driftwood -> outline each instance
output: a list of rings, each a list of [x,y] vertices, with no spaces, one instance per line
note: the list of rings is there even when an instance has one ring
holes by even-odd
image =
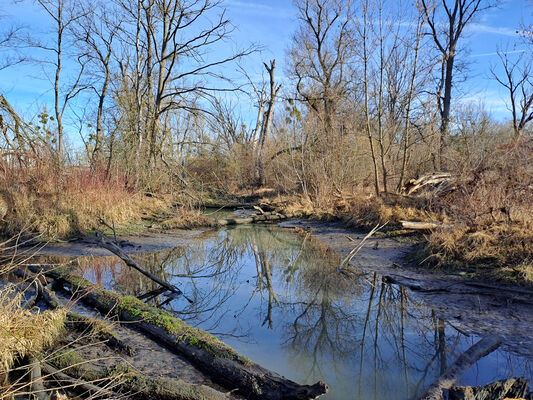
[[[529,381],[523,378],[509,378],[509,379],[497,381],[484,386],[479,386],[475,387],[469,386],[455,386],[450,389],[449,394],[449,400],[488,400],[513,399],[523,399],[528,395]]]
[[[402,189],[402,193],[407,195],[411,195],[430,185],[434,186],[439,185],[445,182],[448,182],[452,180],[452,175],[448,173],[442,173],[438,174],[435,174],[423,176],[417,179],[410,180],[406,183]]]
[[[214,224],[223,226],[228,225],[250,224],[263,222],[278,221],[288,219],[294,216],[291,214],[282,214],[274,212],[263,212],[263,215],[254,215],[249,217],[243,218],[217,219],[214,220]]]
[[[439,222],[428,222],[408,221],[400,221],[404,229],[419,230],[430,230],[440,228],[448,228],[452,226],[450,224],[446,224]]]
[[[170,349],[186,358],[201,371],[212,377],[214,381],[230,390],[238,389],[238,393],[252,399],[277,400],[304,400],[313,399],[327,392],[328,387],[325,383],[319,382],[313,385],[301,385],[264,368],[240,355],[231,348],[205,332],[191,327],[171,314],[149,306],[134,298],[126,298],[93,284],[82,278],[70,275],[68,272],[57,269],[52,269],[45,272],[51,277],[71,286],[72,292],[77,294],[80,300],[106,314],[117,316],[122,320],[135,322],[135,327],[164,344]]]
[[[480,340],[458,357],[455,361],[441,376],[437,381],[432,384],[420,398],[420,400],[443,400],[443,390],[449,390],[462,375],[476,362],[480,359],[498,348],[502,342],[502,338],[498,336],[489,336]]]
[[[175,294],[182,296],[191,304],[194,302],[184,294],[180,289],[145,270],[126,253],[117,245],[111,241],[106,238],[103,234],[99,233],[98,235],[100,240],[97,242],[100,246],[110,251],[120,258],[129,266],[135,269],[140,272],[147,277],[161,286]]]

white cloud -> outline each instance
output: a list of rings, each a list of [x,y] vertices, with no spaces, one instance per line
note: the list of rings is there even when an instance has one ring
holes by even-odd
[[[471,33],[480,34],[490,34],[515,37],[519,36],[519,30],[506,27],[501,27],[493,26],[485,24],[477,23],[472,23],[467,26],[466,30]]]
[[[494,56],[498,55],[498,52],[488,52],[490,53],[486,53],[474,54],[470,55],[470,57],[481,57]],[[522,49],[520,50],[507,51],[501,52],[504,54],[515,54],[527,52],[529,50]]]

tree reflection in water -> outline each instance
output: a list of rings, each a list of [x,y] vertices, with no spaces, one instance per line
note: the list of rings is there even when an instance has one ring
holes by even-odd
[[[179,286],[195,302],[191,305],[183,299],[168,299],[162,294],[150,300],[153,305],[163,305],[188,322],[216,334],[238,350],[261,364],[291,378],[311,383],[319,379],[325,380],[331,387],[329,398],[348,399],[413,399],[442,372],[450,362],[477,339],[472,337],[466,338],[437,317],[431,310],[413,301],[404,288],[384,282],[377,274],[367,275],[351,269],[339,269],[340,261],[338,256],[309,239],[303,240],[291,232],[272,226],[241,226],[217,232],[204,238],[195,245],[135,256],[136,260],[151,272]],[[78,259],[79,269],[84,276],[126,294],[141,295],[157,288],[154,283],[111,258]],[[531,361],[499,351],[479,362],[467,375],[464,384],[480,384],[513,374],[531,377]]]

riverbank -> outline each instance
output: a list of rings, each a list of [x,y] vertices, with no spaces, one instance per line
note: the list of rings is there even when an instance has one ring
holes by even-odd
[[[412,249],[412,242],[381,237],[368,240],[350,266],[339,267],[342,258],[356,246],[367,233],[344,228],[338,223],[323,223],[303,221],[288,221],[281,224],[285,229],[296,230],[299,236],[303,236],[303,244],[287,255],[278,254],[280,260],[299,258],[304,248],[316,249],[316,254],[307,256],[305,260],[312,263],[313,267],[300,269],[291,262],[280,280],[284,281],[299,270],[302,275],[294,280],[302,287],[298,291],[305,289],[317,296],[308,301],[311,307],[317,300],[321,305],[320,310],[324,311],[324,300],[328,301],[326,307],[327,313],[334,312],[330,298],[334,299],[338,297],[343,305],[339,311],[346,312],[346,301],[353,296],[360,296],[362,287],[370,283],[387,289],[379,289],[391,295],[397,290],[409,304],[422,303],[434,310],[434,318],[443,321],[461,337],[475,337],[490,334],[501,334],[504,338],[504,349],[516,354],[521,354],[530,357],[531,342],[527,335],[527,328],[532,322],[527,308],[521,309],[520,302],[527,301],[527,298],[507,297],[489,297],[486,293],[464,292],[467,288],[449,280],[449,276],[441,277],[429,274],[423,269],[417,270],[402,265],[401,261]],[[233,260],[234,251],[228,246],[227,237],[230,231],[237,242],[233,244],[240,254],[243,250],[241,240],[252,241],[253,247],[258,246],[257,255],[261,261],[266,255],[265,249],[261,250],[262,240],[254,235],[247,240],[238,233],[255,232],[256,227],[243,225],[238,225],[228,231],[199,230],[175,232],[167,234],[153,233],[141,237],[117,238],[122,249],[131,254],[140,253],[179,246],[194,249],[201,243],[209,243],[217,253],[211,258],[203,260],[204,265],[213,265],[213,261],[221,262],[218,256],[223,256],[222,260]],[[148,253],[138,260],[147,267],[153,265],[154,271],[169,271],[161,262],[170,256],[187,259],[197,254],[177,249],[177,253],[162,251],[160,258]],[[288,246],[287,238],[295,236],[289,231],[280,236],[280,229],[271,224],[272,228],[272,245],[276,248],[282,243]],[[95,260],[97,274],[94,278],[101,276],[111,276],[104,265],[116,263],[109,260]],[[94,254],[94,243],[82,242],[76,244],[83,254]],[[276,295],[268,289],[264,294],[270,299],[273,297],[269,307],[276,307]],[[113,279],[126,283],[123,279],[116,275],[121,269],[111,268]],[[270,324],[279,324],[279,316],[271,315],[269,310]],[[128,281],[141,281],[129,273],[123,276]],[[212,275],[209,268],[205,271],[195,269],[199,275]],[[335,265],[324,264],[321,257],[325,257]],[[73,290],[81,300],[85,297],[79,290]],[[190,296],[193,287],[181,288]],[[70,258],[78,253],[71,251],[64,254]],[[520,319],[517,323],[512,324],[517,312]],[[331,322],[336,320],[334,314],[326,319]],[[214,236],[220,238],[220,242],[212,242]],[[63,302],[67,303],[70,296],[68,292]],[[49,255],[57,244],[51,244]],[[110,352],[96,349],[104,355]],[[454,335],[448,332],[449,342]],[[388,340],[397,337],[395,332]],[[260,262],[267,262],[272,255]],[[271,288],[272,282],[264,284]],[[139,293],[143,293],[150,287],[145,288]],[[207,290],[208,293],[217,293],[212,290]],[[138,359],[135,365],[141,367]],[[381,294],[378,305],[381,306]],[[380,318],[378,311],[376,322]],[[245,282],[245,277],[238,280]],[[392,283],[398,283],[404,287]],[[496,304],[501,300],[502,304]]]
[[[533,357],[533,339],[530,334],[530,330],[533,325],[533,291],[509,285],[472,280],[460,273],[452,273],[435,269],[431,270],[405,261],[415,250],[415,242],[381,237],[373,237],[365,242],[357,256],[351,263],[353,268],[359,272],[376,272],[385,280],[406,287],[414,298],[419,299],[435,311],[437,316],[448,322],[453,327],[463,334],[481,336],[496,334],[505,337],[504,346],[514,352]],[[286,227],[304,229],[323,244],[335,251],[344,259],[359,241],[365,237],[365,232],[346,228],[337,222],[319,222],[298,220],[281,224]]]

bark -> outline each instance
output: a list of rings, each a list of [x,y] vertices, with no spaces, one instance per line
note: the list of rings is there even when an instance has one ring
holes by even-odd
[[[459,356],[456,360],[440,377],[437,381],[433,383],[419,399],[422,400],[443,400],[443,390],[449,390],[462,375],[476,362],[483,357],[489,354],[498,348],[502,342],[502,338],[498,336],[489,336],[480,340]]]

